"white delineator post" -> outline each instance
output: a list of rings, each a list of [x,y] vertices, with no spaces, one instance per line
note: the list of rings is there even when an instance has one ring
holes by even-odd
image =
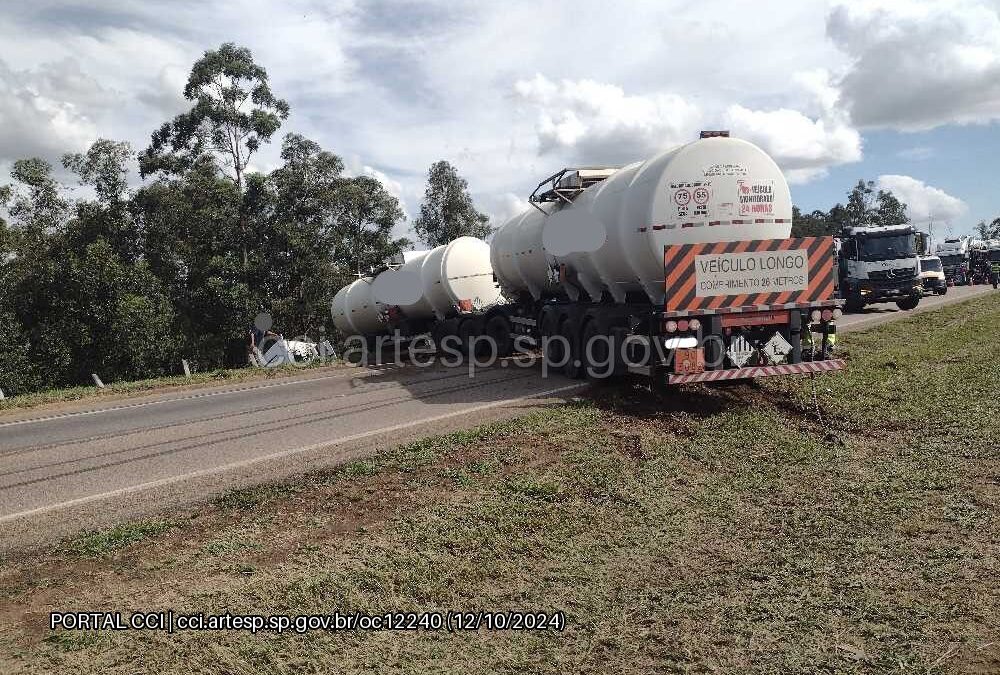
[[[191,374],[188,361],[186,359],[182,359],[182,365],[184,373],[187,378],[191,378]]]
[[[105,388],[105,386],[100,377],[96,373],[92,373],[92,378],[95,384],[98,388]]]
[[[5,400],[5,395],[1,387],[0,389],[0,401]]]

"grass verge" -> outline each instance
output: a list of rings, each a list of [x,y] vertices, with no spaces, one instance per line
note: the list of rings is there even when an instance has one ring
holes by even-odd
[[[722,388],[691,387],[663,400],[626,387],[601,391],[588,401],[541,410],[524,417],[385,451],[376,457],[289,483],[236,491],[169,523],[124,525],[107,536],[91,533],[82,544],[0,561],[0,654],[6,672],[217,672],[238,673],[403,672],[984,673],[1000,671],[1000,529],[997,518],[1000,477],[1000,297],[988,296],[843,338],[849,371],[815,380],[824,423],[817,421],[810,379],[774,379]],[[402,610],[563,610],[568,623],[564,632],[309,632],[302,635],[241,632],[49,632],[48,611],[76,609],[122,611],[164,609],[186,612],[286,614]]]

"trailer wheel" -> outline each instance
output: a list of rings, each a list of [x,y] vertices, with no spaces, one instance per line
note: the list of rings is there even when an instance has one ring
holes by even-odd
[[[479,317],[467,317],[460,321],[458,332],[464,354],[470,355],[472,351],[473,340],[483,334],[483,320]],[[477,355],[482,353],[483,345],[476,341]]]
[[[562,371],[562,366],[557,367],[550,364],[563,364],[566,360],[566,356],[564,348],[565,343],[561,340],[553,339],[559,335],[558,316],[553,312],[544,312],[542,318],[540,328],[543,353],[543,357],[548,364],[550,369],[554,371]]]
[[[584,373],[587,379],[592,382],[601,384],[606,383],[613,377],[615,370],[615,365],[613,361],[614,353],[607,335],[601,330],[597,319],[592,319],[587,323],[582,335],[580,350]]]
[[[498,358],[510,356],[513,351],[513,347],[511,337],[511,325],[507,318],[501,314],[497,314],[487,321],[485,330],[486,336],[492,340],[496,346]]]
[[[450,319],[438,322],[433,328],[431,333],[434,344],[438,352],[442,352],[442,344],[447,337],[458,335],[458,321],[455,319]],[[455,341],[450,339],[449,344]]]
[[[574,335],[577,331],[571,330],[571,320],[565,319],[560,326],[560,334],[569,344],[569,356],[563,369],[563,374],[572,379],[580,379],[584,377],[585,371],[580,346],[574,339]]]

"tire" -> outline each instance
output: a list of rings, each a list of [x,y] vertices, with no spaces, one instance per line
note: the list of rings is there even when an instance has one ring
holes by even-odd
[[[548,364],[562,363],[565,359],[562,341],[549,339],[559,335],[559,318],[555,312],[544,312],[540,322],[540,329],[543,351],[543,357]],[[557,367],[553,365],[547,366],[554,372],[562,372],[562,366]]]
[[[441,344],[445,338],[454,335],[458,335],[458,329],[459,327],[457,319],[450,319],[436,323],[432,331],[432,336],[436,349],[441,353]]]
[[[513,346],[511,325],[506,316],[499,314],[492,317],[486,322],[485,329],[486,336],[493,340],[497,350],[497,356],[501,358],[509,356],[513,353]]]
[[[614,363],[610,361],[613,356],[613,349],[607,339],[595,339],[607,335],[596,319],[591,319],[586,325],[582,334],[580,349],[584,375],[588,381],[599,384],[607,383],[614,376]],[[588,354],[587,344],[592,344],[593,348]]]
[[[908,311],[913,309],[917,307],[919,303],[919,296],[911,296],[905,299],[897,301],[896,304],[899,309],[904,311]]]
[[[856,313],[860,312],[864,309],[865,305],[864,301],[859,297],[855,295],[850,295],[846,300],[845,309],[851,313]]]
[[[571,329],[571,321],[565,318],[560,325],[560,335],[570,344],[570,357],[563,369],[563,374],[572,379],[582,379],[585,375],[585,370],[580,352],[579,344],[574,339],[574,333]]]
[[[462,346],[463,352],[468,355],[471,353],[472,341],[483,334],[483,319],[480,317],[466,317],[461,320],[459,324],[458,333]],[[482,353],[485,345],[477,344],[477,355]]]
[[[939,289],[938,294],[942,296],[946,295],[948,289],[947,285],[946,285]]]

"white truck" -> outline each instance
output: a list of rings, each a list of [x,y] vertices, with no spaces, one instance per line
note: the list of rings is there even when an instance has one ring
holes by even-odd
[[[948,287],[947,281],[944,273],[941,259],[935,255],[927,255],[918,257],[919,271],[919,275],[923,291],[925,295],[945,295]]]
[[[848,311],[859,311],[869,304],[894,301],[901,310],[914,309],[918,304],[923,292],[919,274],[919,266],[916,242],[916,231],[909,224],[885,227],[846,227],[839,238],[838,267],[838,295],[845,300]]]
[[[335,323],[344,334],[368,339],[378,332],[416,340],[428,335],[439,349],[452,343],[472,355],[484,344],[500,357],[529,348],[540,349],[545,363],[571,377],[603,378],[632,373],[648,377],[660,385],[835,371],[846,365],[829,354],[843,302],[834,298],[833,238],[825,237],[790,238],[792,209],[788,185],[778,165],[757,146],[715,131],[703,132],[700,139],[625,167],[567,167],[542,181],[529,198],[530,208],[501,225],[489,245],[460,239],[373,278],[361,279],[337,293],[332,306]]]
[[[946,238],[943,242],[939,243],[936,249],[936,255],[941,259],[943,271],[948,285],[965,285],[970,282],[971,254],[973,241],[968,235],[960,237]]]

